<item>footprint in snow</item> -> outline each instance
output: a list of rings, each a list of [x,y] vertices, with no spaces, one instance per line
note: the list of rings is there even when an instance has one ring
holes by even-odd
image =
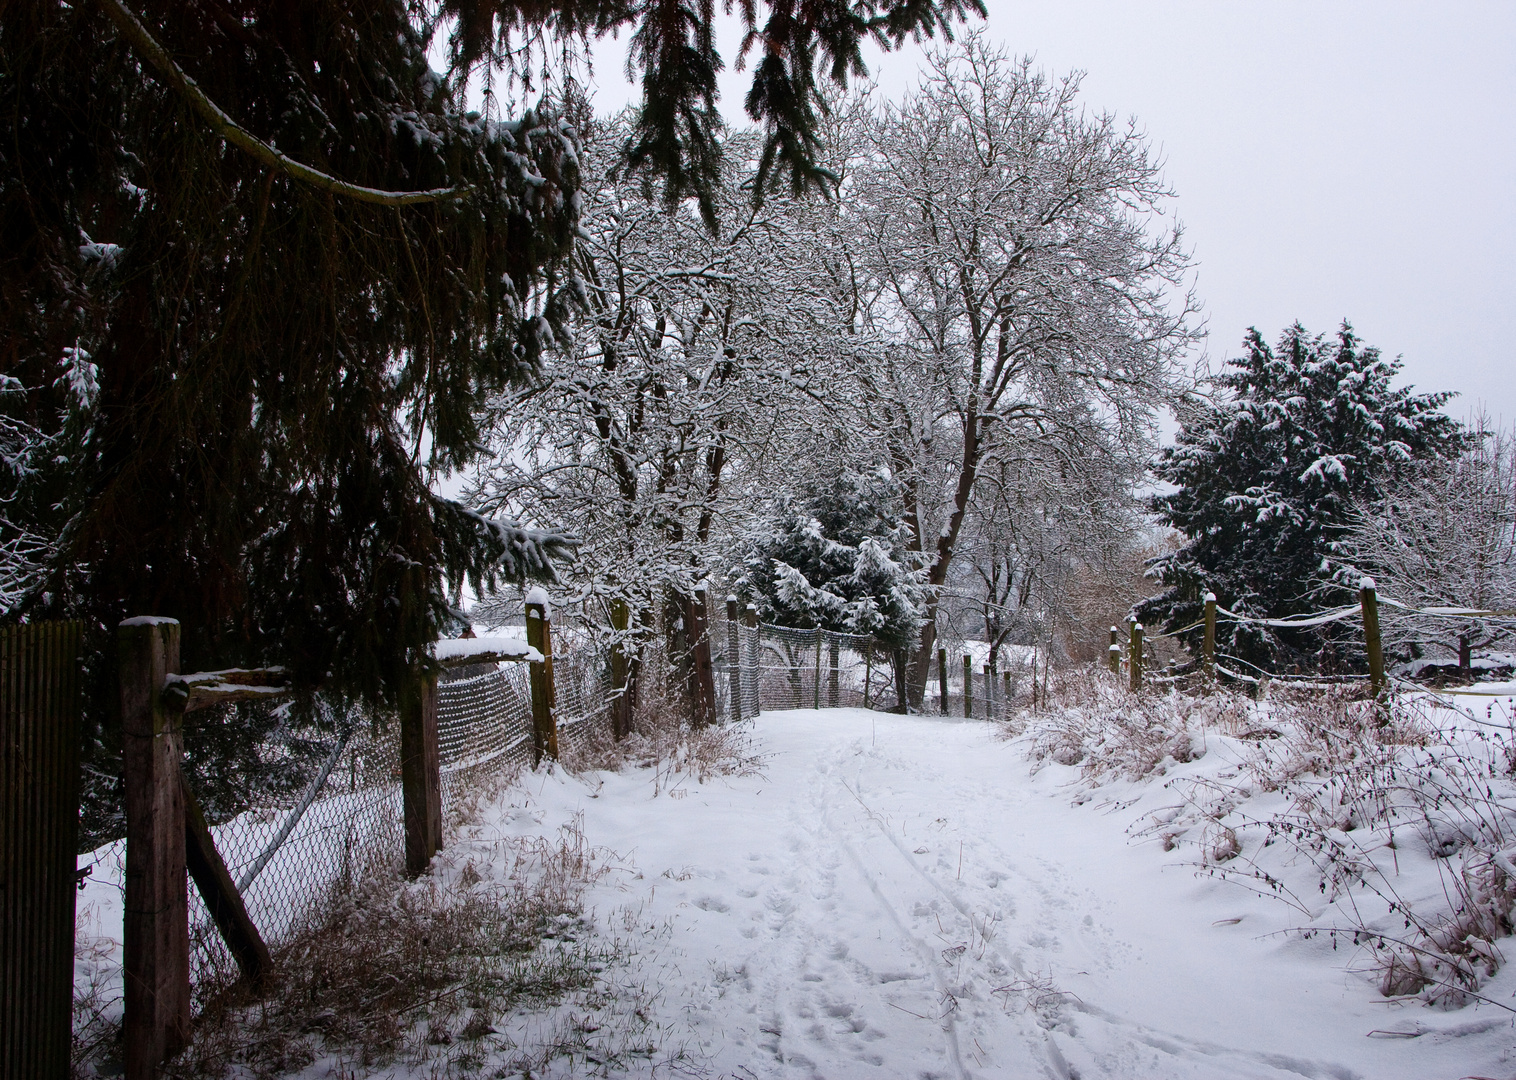
[[[694,902],[696,907],[702,910],[721,913],[729,913],[730,905],[720,898],[713,896],[702,896]]]

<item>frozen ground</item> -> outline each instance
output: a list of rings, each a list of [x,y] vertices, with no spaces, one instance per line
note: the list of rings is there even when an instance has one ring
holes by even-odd
[[[1511,1077],[1516,1071],[1516,1034],[1511,1014],[1486,1005],[1448,1012],[1382,999],[1350,946],[1284,934],[1301,916],[1282,904],[1196,872],[1187,855],[1129,839],[1126,827],[1171,796],[1157,781],[1076,795],[1076,770],[1050,764],[1033,773],[1023,749],[982,724],[831,710],[764,714],[753,729],[763,775],[681,784],[657,794],[649,773],[530,776],[450,855],[453,860],[498,833],[551,832],[578,813],[588,842],[619,852],[618,869],[589,898],[601,915],[628,909],[666,930],[641,960],[662,991],[657,1004],[686,1056],[679,1069],[702,1076],[758,1077],[1365,1078]],[[1484,991],[1497,1000],[1511,999],[1516,983],[1507,967]],[[1216,767],[1214,757],[1179,770]]]
[[[1347,943],[1290,934],[1302,913],[1196,869],[1194,845],[1167,852],[1142,827],[1175,801],[1162,779],[1083,785],[1076,768],[1029,762],[1024,741],[1005,741],[986,723],[829,710],[765,713],[750,730],[760,772],[698,783],[631,767],[621,773],[527,773],[438,859],[434,873],[455,876],[472,861],[487,874],[500,836],[554,836],[574,823],[611,867],[586,898],[601,932],[629,943],[624,1013],[642,1003],[659,1047],[652,1055],[621,1057],[661,1076],[756,1078],[1021,1078],[1427,1080],[1516,1077],[1516,1032],[1511,1013],[1486,1004],[1446,1012],[1380,997],[1364,956]],[[91,932],[119,941],[119,901],[107,858],[85,890]],[[1210,734],[1203,758],[1169,768],[1165,780],[1221,774],[1239,744]],[[1508,965],[1480,992],[1516,1006],[1516,965]],[[519,1042],[554,1017],[497,1017],[496,1026]],[[441,1076],[432,1062],[379,1070],[378,1076]],[[1438,879],[1425,858],[1407,888],[1435,891]],[[301,1077],[333,1076],[334,1058],[305,1069]],[[559,1059],[553,1075],[598,1071]]]

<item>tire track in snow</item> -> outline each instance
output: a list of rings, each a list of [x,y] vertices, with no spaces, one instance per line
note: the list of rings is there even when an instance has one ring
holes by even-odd
[[[1231,1066],[1250,1070],[1260,1066],[1275,1074],[1283,1073],[1312,1080],[1363,1080],[1355,1070],[1335,1063],[1314,1061],[1285,1054],[1246,1050],[1155,1029],[1067,994],[1066,1006],[1124,1033],[1126,1038],[1196,1066],[1231,1059]],[[1030,977],[1020,951],[1005,954],[974,925],[975,909],[953,888],[927,871],[883,816],[872,808],[840,775],[840,769],[818,769],[824,778],[836,771],[836,782],[846,789],[878,831],[916,876],[945,900],[985,943],[983,955],[991,955],[1022,978]],[[932,972],[940,993],[950,997],[931,947],[907,930],[895,909],[884,897],[853,847],[838,833],[837,839],[896,927],[918,947]],[[1050,1032],[1044,1031],[1043,1045],[1038,1047],[1045,1059],[1044,1068],[1058,1080],[1068,1080],[1074,1074]],[[967,1075],[958,1052],[956,1028],[951,1032],[953,1057],[962,1077]],[[1023,872],[1017,875],[1046,897],[1048,892]],[[843,765],[845,752],[841,747],[834,756],[833,765]],[[823,805],[823,823],[832,829],[824,814],[832,806],[828,799]]]

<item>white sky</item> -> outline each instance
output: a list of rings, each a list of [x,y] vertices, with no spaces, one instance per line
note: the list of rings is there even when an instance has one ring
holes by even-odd
[[[1346,316],[1364,341],[1405,359],[1403,378],[1423,390],[1459,390],[1449,410],[1461,416],[1480,403],[1508,425],[1516,420],[1516,371],[1506,353],[1516,335],[1516,2],[1233,2],[1221,0],[989,0],[988,35],[1016,53],[1031,53],[1053,75],[1084,69],[1083,99],[1089,107],[1137,117],[1162,152],[1198,267],[1198,291],[1207,309],[1212,360],[1237,354],[1245,328],[1255,324],[1270,341],[1296,318],[1314,332],[1332,331]],[[596,47],[596,107],[611,111],[641,94],[623,78],[625,34]],[[729,17],[717,45],[729,65],[721,80],[722,111],[738,126],[750,73],[733,71],[740,29]],[[910,48],[869,62],[885,93],[895,97],[915,81],[920,51]]]

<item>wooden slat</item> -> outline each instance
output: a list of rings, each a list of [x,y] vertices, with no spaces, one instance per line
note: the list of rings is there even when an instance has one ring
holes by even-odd
[[[272,966],[269,951],[247,911],[242,899],[215,845],[201,808],[181,769],[180,778],[185,809],[185,855],[187,870],[194,881],[222,937],[244,977],[255,987],[261,986]]]
[[[78,660],[81,632],[79,623],[38,623],[0,629],[0,1078],[67,1077],[69,1069],[78,798]]]

